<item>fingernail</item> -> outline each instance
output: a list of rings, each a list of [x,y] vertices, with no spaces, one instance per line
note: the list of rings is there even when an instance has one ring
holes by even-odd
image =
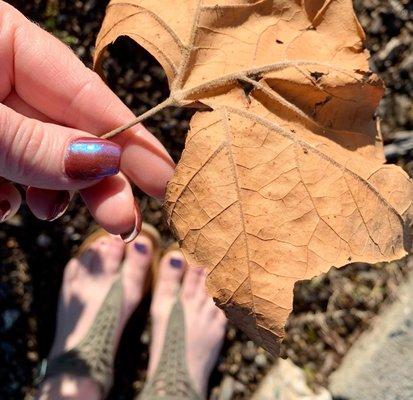
[[[137,210],[135,206],[134,212],[135,216],[135,222],[133,227],[128,231],[123,234],[120,235],[122,239],[126,244],[131,242],[132,241],[137,237],[141,230],[142,224],[142,222],[140,218]]]
[[[182,268],[182,267],[184,263],[182,259],[174,257],[173,256],[170,260],[170,265],[174,268]]]
[[[136,251],[144,255],[147,255],[148,253],[148,249],[146,245],[147,244],[137,242],[137,243],[134,244],[134,247]]]
[[[11,209],[11,205],[9,201],[7,200],[1,200],[0,203],[0,222],[4,222],[10,213]]]
[[[46,219],[49,221],[53,221],[57,219],[63,215],[66,211],[69,205],[71,198],[71,194],[67,191],[60,191],[56,192],[56,197],[49,213]]]
[[[132,241],[138,236],[139,232],[137,226],[134,226],[131,230],[127,232],[120,235],[122,239],[126,244],[131,242]]]
[[[65,171],[67,176],[73,179],[82,180],[94,180],[109,176],[115,175],[119,172],[121,155],[121,147],[111,141],[95,138],[82,138],[71,142],[68,148],[65,159]]]

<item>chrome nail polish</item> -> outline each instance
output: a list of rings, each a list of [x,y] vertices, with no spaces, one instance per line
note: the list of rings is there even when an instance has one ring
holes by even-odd
[[[11,209],[11,205],[9,201],[7,200],[1,200],[0,203],[0,222],[4,222],[10,213]]]
[[[107,140],[95,138],[81,138],[70,143],[68,147],[65,159],[65,169],[66,175],[72,179],[81,180],[94,180],[117,174],[119,172],[121,155],[121,146]]]

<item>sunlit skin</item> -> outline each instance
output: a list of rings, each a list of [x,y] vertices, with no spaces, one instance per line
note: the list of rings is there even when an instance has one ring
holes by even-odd
[[[154,245],[146,235],[140,234],[132,243],[125,245],[119,237],[107,236],[97,240],[90,245],[90,252],[83,253],[80,257],[70,260],[66,267],[59,301],[56,333],[49,360],[74,347],[84,338],[91,326],[108,290],[118,276],[119,264],[122,263],[123,302],[119,320],[116,326],[114,356],[124,327],[129,317],[142,298],[147,275],[154,256]],[[172,250],[165,253],[160,262],[151,305],[151,344],[147,376],[149,380],[156,374],[166,337],[170,314],[176,299],[177,290],[180,289],[180,297],[185,316],[185,357],[189,375],[195,390],[205,398],[210,374],[219,354],[225,331],[226,319],[222,311],[216,307],[212,299],[207,294],[205,288],[205,270],[194,265],[188,266],[180,251]],[[68,375],[55,375],[43,382],[37,395],[36,400],[61,400],[66,399],[97,400],[102,398],[98,385],[89,376],[81,377]]]
[[[128,178],[148,194],[160,198],[164,196],[166,184],[173,173],[174,164],[162,145],[141,125],[122,133],[113,140],[123,148],[120,164],[121,174],[107,176],[117,172],[116,165],[109,165],[97,179],[82,179],[82,174],[75,179],[66,173],[64,160],[72,140],[102,135],[134,118],[133,114],[104,83],[95,73],[85,67],[70,50],[58,40],[27,19],[10,5],[0,0],[0,175],[0,200],[3,204],[0,218],[1,222],[12,217],[19,209],[21,198],[11,181],[31,188],[27,195],[28,205],[37,217],[44,219],[51,215],[51,210],[62,210],[64,205],[51,204],[57,198],[64,199],[68,196],[56,196],[52,191],[59,190],[74,191],[79,190],[91,213],[99,224],[113,234],[129,232],[140,220]]]

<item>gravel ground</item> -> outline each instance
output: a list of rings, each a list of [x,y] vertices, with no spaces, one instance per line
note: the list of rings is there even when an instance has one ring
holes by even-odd
[[[71,206],[68,214],[53,224],[36,220],[25,207],[10,223],[0,226],[0,258],[2,262],[0,278],[0,399],[20,399],[33,393],[31,382],[37,361],[47,355],[54,333],[56,303],[64,265],[87,234],[93,230],[94,224],[80,201],[76,199]],[[413,268],[412,259],[384,265],[352,265],[296,286],[294,311],[289,321],[282,353],[304,368],[309,381],[314,384],[324,384],[351,344],[382,306],[393,299],[407,271]],[[413,158],[412,146],[408,144],[412,136],[413,112],[412,5],[408,0],[396,1],[363,0],[354,3],[368,35],[368,47],[372,50],[372,65],[386,83],[388,89],[378,112],[383,120],[383,130],[389,159],[410,171]],[[15,0],[9,2],[67,43],[86,64],[90,66],[94,41],[104,14],[105,2],[96,0],[35,0],[31,1]],[[164,74],[152,57],[125,39],[111,49],[111,56],[104,66],[108,72],[108,83],[123,100],[138,115],[166,98],[168,91]],[[270,357],[234,328],[230,327],[217,367],[211,379],[211,398],[216,399],[224,391],[235,399],[248,399],[272,363]],[[124,334],[117,363],[116,383],[110,398],[119,400],[130,399],[142,388],[147,360],[148,327],[143,327],[141,321],[146,318],[149,302],[148,298],[133,317]],[[181,152],[191,110],[167,110],[148,121],[147,125],[164,144],[177,161]],[[137,191],[145,219],[159,228],[165,240],[171,240],[157,201],[148,198]]]

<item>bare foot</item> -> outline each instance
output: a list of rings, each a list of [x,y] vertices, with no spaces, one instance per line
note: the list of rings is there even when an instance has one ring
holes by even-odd
[[[108,235],[96,240],[85,253],[78,258],[73,258],[66,267],[60,297],[58,309],[57,329],[54,343],[48,359],[53,358],[77,345],[86,335],[94,320],[107,294],[118,275],[123,260],[122,276],[123,294],[123,300],[120,320],[116,333],[116,348],[119,342],[123,329],[129,317],[142,298],[145,279],[147,271],[153,256],[153,243],[148,237],[140,235],[131,243],[127,245],[118,237]],[[42,400],[57,400],[62,399],[93,400],[101,398],[100,389],[96,383],[90,379],[65,375],[48,378],[41,386],[37,399]]]
[[[221,348],[225,332],[226,319],[222,311],[216,307],[212,299],[205,292],[205,273],[203,269],[191,266],[187,268],[185,260],[180,251],[172,251],[165,255],[161,261],[158,279],[151,306],[152,330],[152,340],[150,348],[150,356],[148,374],[148,378],[152,377],[156,370],[162,351],[171,310],[176,300],[176,296],[181,286],[181,280],[183,280],[180,296],[184,311],[185,318],[186,358],[188,370],[193,383],[198,393],[205,397],[210,374],[215,364]]]

